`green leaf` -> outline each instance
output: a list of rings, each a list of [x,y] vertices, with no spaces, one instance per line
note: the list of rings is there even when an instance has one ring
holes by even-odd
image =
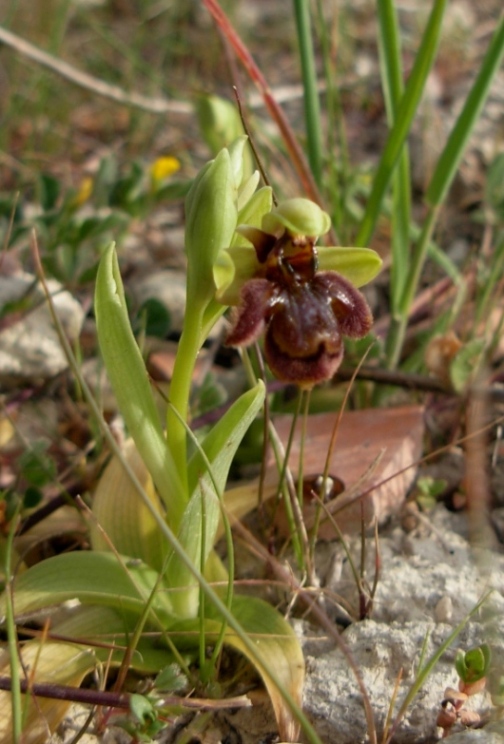
[[[115,457],[109,463],[101,477],[93,497],[93,513],[101,530],[94,523],[91,527],[91,543],[94,550],[111,551],[110,542],[118,553],[140,559],[159,572],[163,570],[168,549],[168,543],[160,531],[158,523],[135,487],[122,461]],[[164,513],[153,484],[152,480],[132,440],[127,440],[122,447],[123,458],[144,488],[145,493],[160,516]]]
[[[460,393],[465,390],[477,371],[486,346],[485,340],[481,338],[475,338],[464,344],[454,357],[450,364],[450,379],[455,390]]]
[[[394,175],[393,188],[392,231],[392,252],[390,289],[392,313],[397,312],[408,270],[409,248],[410,239],[409,234],[411,218],[411,179],[407,139],[401,152],[399,165]],[[398,14],[394,0],[383,0],[377,3],[378,35],[381,77],[389,124],[392,128],[395,121],[398,108],[403,92],[403,77]]]
[[[504,221],[504,153],[499,153],[494,159],[489,167],[487,174],[485,188],[485,201],[497,215],[500,221]]]
[[[98,271],[95,296],[95,307],[99,344],[110,381],[117,399],[119,409],[142,457],[164,502],[169,523],[176,530],[187,501],[187,495],[177,474],[177,469],[165,441],[145,365],[130,326],[124,292],[114,245],[110,244],[103,256]]]
[[[226,412],[207,435],[201,445],[202,449],[212,468],[212,475],[220,493],[224,489],[231,464],[237,449],[246,432],[263,405],[265,396],[265,386],[260,380],[253,388],[242,395]],[[200,451],[196,451],[188,463],[189,486],[192,493],[197,489],[199,481],[206,473],[207,467]]]
[[[138,315],[142,319],[142,325],[145,327],[145,335],[161,339],[165,339],[170,330],[171,322],[169,311],[162,302],[155,298],[148,298],[142,305],[139,310]]]
[[[192,496],[181,522],[181,528],[178,536],[181,544],[195,565],[203,566],[213,548],[220,519],[220,502],[232,461],[240,443],[248,428],[263,405],[265,394],[264,384],[260,381],[256,386],[242,395],[223,416],[206,437],[201,446],[204,456],[198,449],[188,463],[188,481]],[[171,587],[190,587],[191,591],[180,593],[175,592],[173,596],[174,607],[184,616],[192,617],[198,612],[199,586],[186,564],[176,555],[172,555],[166,575],[166,583]],[[202,524],[205,523],[204,550],[202,556]],[[211,468],[210,475],[205,458]]]
[[[490,663],[491,656],[490,647],[486,644],[485,643],[466,652],[459,650],[456,656],[455,665],[457,673],[463,682],[467,684],[471,684],[477,682],[482,679],[487,675]]]
[[[77,599],[84,604],[93,604],[106,606],[140,615],[149,596],[158,579],[158,573],[140,561],[123,558],[126,567],[120,564],[114,554],[103,552],[86,552],[82,551],[58,555],[36,564],[24,572],[17,578],[15,588],[15,609],[17,614],[26,614],[45,608],[58,605],[68,600]],[[158,592],[153,605],[156,615],[164,624],[174,619],[170,600],[166,593]],[[0,598],[0,615],[5,614],[5,596]]]
[[[60,192],[60,185],[57,179],[48,174],[41,174],[39,181],[41,206],[44,211],[48,211],[54,209],[56,206]]]
[[[235,618],[252,641],[261,661],[256,661],[236,631],[227,626],[223,642],[239,651],[250,660],[261,676],[270,696],[277,720],[281,737],[286,741],[296,741],[299,725],[281,692],[286,692],[297,705],[301,705],[305,669],[302,651],[298,640],[293,630],[276,609],[256,597],[234,596],[231,610]],[[176,633],[175,640],[179,648],[190,647],[198,643],[200,627],[198,620],[178,622],[171,630]],[[216,641],[221,630],[221,621],[209,603],[204,626],[206,640],[211,643]],[[283,687],[281,691],[272,678],[272,673]]]
[[[123,607],[116,609],[109,607],[93,605],[82,605],[71,610],[70,615],[66,615],[62,621],[53,623],[51,630],[64,638],[81,639],[95,643],[93,649],[97,660],[117,666],[123,662],[126,648],[130,645],[138,620],[138,615],[126,612]],[[168,667],[174,663],[173,655],[164,644],[157,625],[149,624],[145,628],[147,632],[141,636],[130,659],[130,666],[137,671],[149,674],[156,674],[164,667]]]
[[[182,671],[179,665],[175,663],[171,663],[163,668],[156,678],[154,684],[155,690],[174,693],[175,692],[181,692],[189,686],[188,678]]]
[[[22,453],[18,461],[18,468],[27,482],[36,487],[41,487],[54,479],[56,475],[56,466],[54,460],[47,454],[48,444],[43,441],[38,441],[33,443],[31,448]]]

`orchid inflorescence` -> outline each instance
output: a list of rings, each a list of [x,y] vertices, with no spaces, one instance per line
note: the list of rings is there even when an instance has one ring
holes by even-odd
[[[265,330],[264,353],[271,371],[279,379],[308,388],[333,376],[341,364],[344,350],[342,337],[363,338],[372,326],[372,315],[367,302],[351,280],[361,283],[373,277],[382,263],[374,251],[363,249],[316,247],[317,239],[330,230],[330,217],[314,203],[304,198],[294,198],[281,203],[277,208],[263,216],[261,228],[240,224],[235,231],[249,242],[253,248],[231,248],[227,250],[234,267],[234,281],[218,290],[217,299],[227,304],[235,305],[231,318],[232,326],[225,342],[231,346],[246,346],[256,341]],[[354,266],[351,259],[350,251],[354,251]],[[351,274],[348,279],[342,273]]]

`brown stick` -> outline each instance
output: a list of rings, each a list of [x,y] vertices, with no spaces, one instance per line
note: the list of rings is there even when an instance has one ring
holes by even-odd
[[[48,683],[37,683],[29,684],[28,680],[21,680],[20,685],[22,693],[29,693],[37,697],[69,701],[91,705],[97,705],[110,708],[130,709],[130,694],[77,688],[70,686]],[[205,710],[224,709],[243,707],[249,707],[253,704],[246,695],[220,700],[213,700],[197,698],[186,698],[177,696],[163,695],[161,697],[165,705],[178,706],[189,709]],[[0,677],[0,690],[11,691],[12,687],[12,681],[10,677]]]
[[[128,93],[118,86],[109,84],[78,69],[64,61],[40,49],[24,39],[0,26],[0,41],[14,49],[25,57],[47,68],[77,85],[85,89],[121,104],[138,108],[156,114],[176,113],[183,114],[193,114],[194,108],[190,103],[169,100],[161,97],[151,98],[134,92]]]

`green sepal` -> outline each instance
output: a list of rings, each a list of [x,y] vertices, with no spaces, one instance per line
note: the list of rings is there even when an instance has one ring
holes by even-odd
[[[276,234],[280,231],[286,230],[293,235],[302,235],[316,237],[326,234],[330,230],[331,222],[329,215],[325,212],[314,202],[304,198],[297,198],[289,199],[281,203],[270,213],[264,216],[262,228],[267,233]]]
[[[365,285],[374,279],[380,271],[382,266],[382,259],[374,250],[366,248],[350,247],[327,247],[321,246],[317,248],[319,271],[334,271],[340,274],[355,286],[358,287]]]
[[[238,216],[238,225],[245,225],[260,228],[262,224],[264,216],[270,212],[273,204],[273,195],[271,187],[267,186],[261,188],[253,194],[239,211]],[[246,245],[250,243],[239,233],[235,233],[232,244],[233,246]]]
[[[243,238],[244,245],[237,245],[226,249],[221,252],[214,268],[214,275],[217,288],[216,299],[224,305],[238,305],[240,301],[240,295],[241,289],[246,282],[255,276],[260,267],[254,248]],[[381,269],[382,261],[378,254],[372,249],[351,247],[326,247],[322,246],[317,248],[318,262],[318,271],[334,271],[340,274],[357,287],[362,286],[374,279]]]

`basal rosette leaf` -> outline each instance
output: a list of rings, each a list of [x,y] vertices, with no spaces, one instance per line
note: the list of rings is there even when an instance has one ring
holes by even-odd
[[[42,609],[59,605],[67,600],[78,599],[82,604],[100,605],[124,610],[140,616],[158,580],[158,572],[138,560],[124,557],[122,564],[114,554],[103,552],[81,551],[57,555],[32,566],[16,579],[14,601],[16,614],[28,614]],[[152,607],[153,623],[157,618],[164,628],[174,618],[171,602],[167,592],[157,591]],[[5,614],[5,595],[0,600],[0,616]]]
[[[299,642],[293,630],[276,609],[259,598],[239,596],[234,597],[231,609],[235,618],[252,641],[259,657],[259,663],[252,655],[240,636],[232,628],[226,627],[224,642],[237,650],[247,657],[261,675],[271,700],[277,721],[281,740],[286,741],[296,741],[299,730],[299,725],[293,712],[286,701],[283,693],[287,693],[297,706],[301,706],[305,669],[303,655]],[[198,643],[199,620],[177,622],[171,629],[178,648],[189,648]],[[217,640],[221,627],[221,622],[209,603],[206,609],[207,615],[204,624],[206,639],[210,644]],[[281,687],[274,681],[273,676],[280,683]]]
[[[121,664],[127,649],[131,646],[132,638],[137,626],[138,618],[136,614],[127,612],[122,608],[115,609],[111,607],[87,605],[82,605],[71,609],[64,619],[53,623],[51,631],[63,637],[75,639],[77,643],[81,638],[93,644],[93,651],[97,661],[111,664],[115,666]],[[160,669],[174,662],[174,656],[163,643],[163,637],[156,624],[145,624],[145,633],[141,636],[129,661],[130,667],[141,673],[157,674]]]
[[[28,642],[20,652],[24,668],[29,670],[31,683],[43,683],[59,685],[79,686],[84,678],[96,665],[95,655],[89,650],[70,644],[48,642],[43,643],[37,642]],[[23,729],[23,744],[46,744],[48,731],[53,731],[63,718],[71,703],[66,701],[31,696],[24,696],[27,706]],[[0,744],[13,744],[13,727],[10,692],[0,691]],[[8,654],[4,652],[0,657],[0,676],[11,676]]]
[[[93,550],[110,551],[112,545],[118,553],[139,559],[158,571],[162,571],[168,551],[167,542],[160,530],[158,523],[135,487],[121,459],[114,457],[109,463],[101,477],[94,494],[92,510],[99,527],[95,524],[91,524],[91,542]],[[125,442],[122,448],[123,457],[142,485],[148,498],[159,515],[163,515],[161,503],[149,473],[132,439]]]

